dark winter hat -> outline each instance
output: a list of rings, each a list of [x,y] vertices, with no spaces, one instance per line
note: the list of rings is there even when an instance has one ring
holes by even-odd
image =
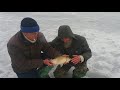
[[[33,32],[39,32],[39,26],[35,20],[31,18],[27,17],[28,18],[24,18],[21,22],[21,31],[24,32],[32,33]]]
[[[71,29],[68,25],[61,25],[58,30],[58,37],[63,38],[65,37],[74,38],[74,35]]]

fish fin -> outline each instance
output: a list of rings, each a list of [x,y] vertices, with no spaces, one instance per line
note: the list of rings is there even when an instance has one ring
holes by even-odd
[[[60,64],[61,68],[63,65],[64,64]]]

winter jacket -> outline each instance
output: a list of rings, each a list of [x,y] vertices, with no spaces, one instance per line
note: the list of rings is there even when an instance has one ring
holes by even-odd
[[[41,32],[39,32],[37,41],[34,43],[32,43],[25,39],[22,33],[23,32],[18,31],[20,32],[18,32],[11,38],[7,44],[8,52],[11,58],[12,66],[14,71],[17,72],[25,72],[29,71],[33,69],[39,68],[43,66],[42,53],[44,53],[50,57],[50,58],[54,58],[60,55],[60,53],[58,52],[49,45],[49,42],[48,44],[44,36]]]
[[[53,48],[54,47],[56,50],[60,51],[61,54],[66,54],[70,56],[71,58],[72,56],[73,55],[82,55],[84,58],[85,63],[90,57],[91,59],[92,54],[91,49],[90,49],[86,39],[85,37],[75,34],[73,34],[73,33],[69,26],[63,25],[62,27],[61,25],[58,31],[58,35],[53,41],[49,42]],[[73,39],[72,42],[71,46],[68,48],[64,48],[64,43],[61,39],[65,37],[69,37]]]

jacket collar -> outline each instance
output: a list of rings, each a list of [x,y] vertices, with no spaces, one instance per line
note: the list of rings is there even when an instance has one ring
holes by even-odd
[[[35,44],[37,41],[34,43],[32,43],[25,38],[21,31],[19,31],[19,37],[20,41],[26,45],[28,45]]]

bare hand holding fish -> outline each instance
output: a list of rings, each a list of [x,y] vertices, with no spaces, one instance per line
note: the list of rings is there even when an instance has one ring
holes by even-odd
[[[49,66],[53,66],[53,63],[48,59],[47,59],[43,60],[43,62],[44,64]]]
[[[81,59],[79,55],[73,55],[73,57],[71,61],[72,63],[77,64],[81,61]]]

